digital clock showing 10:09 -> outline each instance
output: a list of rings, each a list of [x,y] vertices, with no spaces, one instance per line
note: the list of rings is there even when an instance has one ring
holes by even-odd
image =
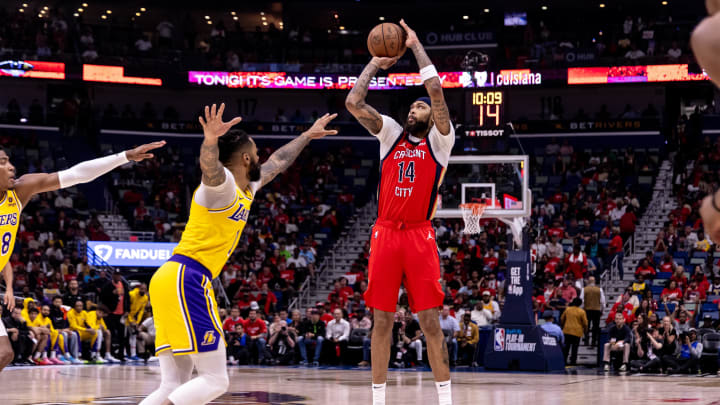
[[[472,105],[479,107],[476,109],[477,117],[477,122],[480,128],[495,128],[500,127],[503,122],[505,97],[502,91],[481,91],[472,93]]]

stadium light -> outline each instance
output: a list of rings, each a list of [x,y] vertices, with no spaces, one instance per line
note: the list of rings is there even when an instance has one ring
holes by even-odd
[[[543,5],[541,8],[543,10],[547,10],[548,8],[548,7]]]
[[[21,13],[25,12],[24,11],[23,7],[22,9],[21,7],[18,11]]]
[[[140,9],[141,12],[145,12],[146,10],[146,8],[142,7]]]
[[[77,12],[72,15],[75,17],[79,17],[79,12],[78,14]]]
[[[484,10],[485,13],[489,13],[490,11],[490,9],[486,8]]]
[[[28,5],[27,3],[23,3],[22,5],[25,9],[26,7],[27,9]]]
[[[261,17],[262,22],[263,21],[266,21],[266,17],[262,16],[264,17]]]
[[[210,16],[206,15],[203,17],[207,20],[210,20]]]
[[[101,19],[105,20],[106,18],[107,20],[107,16],[105,15],[101,15]]]
[[[336,19],[340,18],[339,17],[339,16],[336,12],[334,15],[335,20]]]
[[[600,3],[599,6],[600,8],[604,8],[605,6],[605,4],[604,3]]]
[[[106,10],[106,14],[112,14],[112,10]]]
[[[384,21],[385,19],[385,17],[384,16],[380,16],[379,19],[380,21]]]
[[[48,6],[44,6],[43,9],[44,10],[46,11],[50,8]]]
[[[210,20],[208,20],[207,23],[208,25],[212,25],[212,21]]]
[[[239,17],[235,16],[234,15],[233,20],[237,21],[239,19],[237,18]]]
[[[77,11],[81,13],[85,10],[82,8],[78,8]]]
[[[83,8],[84,7],[88,7],[88,3],[82,3]]]
[[[140,12],[136,12],[135,15],[139,17],[141,14]]]
[[[267,21],[263,22],[263,26],[267,26],[269,24],[266,22]]]
[[[345,26],[340,26],[339,29],[341,30],[345,30]]]
[[[237,14],[235,13],[237,12],[233,11],[232,10],[231,15],[235,16]]]
[[[664,6],[668,5],[668,2],[666,1],[662,1],[661,5],[662,4]]]
[[[463,15],[462,18],[464,20],[468,20],[469,18],[469,16],[467,15]]]
[[[263,16],[266,14],[264,12],[260,12],[260,15]]]

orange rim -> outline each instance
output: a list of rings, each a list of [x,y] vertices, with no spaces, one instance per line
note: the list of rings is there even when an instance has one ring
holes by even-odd
[[[486,207],[486,204],[478,203],[466,203],[464,204],[460,204],[460,209],[472,210],[472,215],[478,216],[482,216],[483,213]]]

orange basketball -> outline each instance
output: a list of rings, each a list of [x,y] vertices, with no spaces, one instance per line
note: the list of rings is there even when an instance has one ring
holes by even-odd
[[[381,23],[376,26],[370,31],[367,42],[369,51],[373,56],[380,57],[393,57],[401,55],[405,52],[405,47],[406,33],[399,25],[392,23]]]

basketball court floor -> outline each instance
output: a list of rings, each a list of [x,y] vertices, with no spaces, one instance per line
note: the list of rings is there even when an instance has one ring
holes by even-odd
[[[472,372],[456,372],[452,373],[454,405],[487,404],[538,405],[645,404],[682,403],[687,404],[720,405],[720,377],[636,375],[630,376],[604,375],[594,370],[571,371],[551,374]],[[157,386],[159,379],[159,369],[156,365],[144,366],[68,366],[11,368],[0,373],[0,405],[27,405],[106,404],[123,405],[136,404]],[[211,404],[371,404],[370,369],[281,367],[230,367],[230,391]],[[431,405],[437,402],[436,392],[430,371],[404,370],[389,372],[387,404]]]

